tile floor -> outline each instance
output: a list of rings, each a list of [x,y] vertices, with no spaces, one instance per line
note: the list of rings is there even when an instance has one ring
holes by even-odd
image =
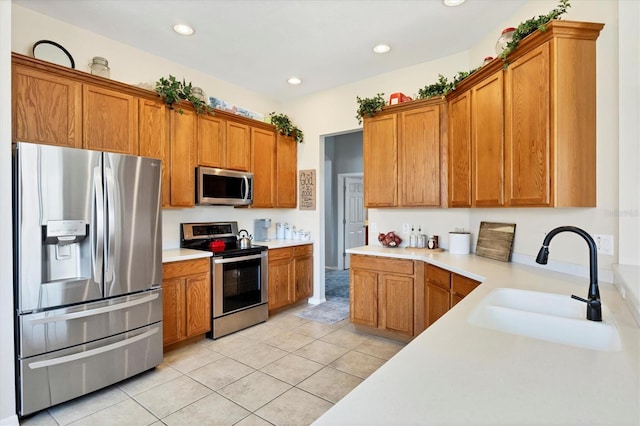
[[[402,344],[372,336],[355,332],[347,319],[333,325],[303,319],[293,315],[304,306],[286,311],[274,316],[267,322],[214,341],[208,339],[166,354],[163,363],[153,370],[78,399],[50,408],[22,421],[21,425],[231,425],[308,425],[343,397],[402,348]]]

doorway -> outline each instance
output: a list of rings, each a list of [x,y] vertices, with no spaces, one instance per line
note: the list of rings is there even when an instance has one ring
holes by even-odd
[[[363,168],[362,129],[357,131],[325,137],[324,151],[325,215],[324,223],[325,227],[325,270],[345,270],[345,247],[352,247],[364,245],[365,235],[363,225],[367,214],[363,204],[362,189]],[[345,186],[348,177],[355,180],[349,180],[349,200],[345,203]],[[349,219],[352,223],[347,226],[345,219]],[[345,216],[345,207],[349,208]],[[350,232],[346,237],[344,232]],[[360,226],[360,232],[356,229]]]
[[[363,177],[363,173],[338,174],[338,249],[339,253],[337,269],[341,270],[350,268],[349,257],[345,251],[350,248],[362,246],[365,244],[365,232],[366,210],[364,206]]]

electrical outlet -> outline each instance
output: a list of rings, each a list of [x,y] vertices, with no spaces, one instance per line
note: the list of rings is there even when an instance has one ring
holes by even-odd
[[[613,235],[601,234],[594,234],[593,237],[597,248],[597,252],[600,254],[614,256],[614,239]]]
[[[369,227],[370,233],[376,237],[377,237],[378,231],[378,226],[376,222],[371,222],[370,224],[369,222]]]
[[[401,231],[405,234],[410,234],[411,230],[411,225],[406,223],[404,223],[403,226],[403,231]]]

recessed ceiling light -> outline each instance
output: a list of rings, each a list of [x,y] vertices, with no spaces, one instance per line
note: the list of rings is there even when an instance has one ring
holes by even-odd
[[[467,0],[443,0],[444,5],[452,7],[461,5],[462,4]]]
[[[389,45],[383,44],[379,44],[373,47],[373,51],[380,54],[389,52],[391,48],[390,47]]]
[[[184,24],[177,24],[173,26],[174,31],[182,35],[190,35],[194,34],[194,29],[188,25]]]
[[[296,77],[292,77],[287,80],[287,82],[291,85],[298,85],[302,83],[302,81],[300,78]]]

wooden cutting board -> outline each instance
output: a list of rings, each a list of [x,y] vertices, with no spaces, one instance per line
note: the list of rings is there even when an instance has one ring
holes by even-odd
[[[476,248],[476,255],[503,261],[508,261],[510,260],[515,234],[516,224],[487,222],[481,222],[478,237]]]

